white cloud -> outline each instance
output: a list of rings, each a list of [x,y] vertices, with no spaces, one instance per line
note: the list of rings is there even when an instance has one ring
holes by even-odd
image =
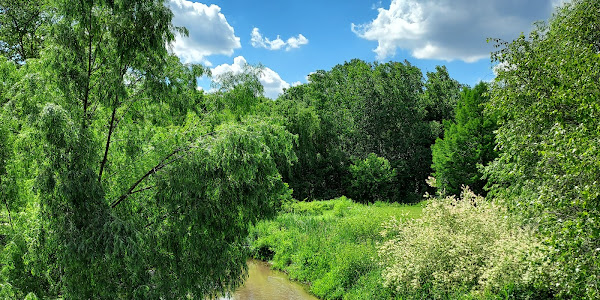
[[[302,82],[298,81],[294,82],[290,85],[294,87],[297,86],[302,85]]]
[[[264,88],[264,92],[265,96],[269,98],[274,99],[286,89],[290,87],[290,84],[283,80],[278,73],[269,68],[265,67],[260,75],[259,79],[262,84]],[[243,56],[239,56],[234,58],[233,64],[223,64],[211,69],[212,74],[214,79],[219,77],[217,76],[224,74],[228,72],[232,72],[234,74],[239,74],[243,72],[244,68],[247,64],[247,62]]]
[[[176,40],[172,45],[174,53],[185,63],[203,63],[210,66],[210,62],[205,57],[216,54],[229,55],[233,55],[235,49],[241,48],[240,38],[235,36],[234,30],[225,17],[221,12],[221,8],[216,5],[207,5],[184,0],[170,0],[169,5],[174,14],[173,23],[176,26],[183,26],[187,28],[189,32],[189,37],[177,36]]]
[[[279,34],[275,40],[270,40],[269,38],[263,37],[258,28],[253,28],[251,35],[251,45],[256,48],[263,48],[271,50],[280,50],[285,46],[286,52],[294,48],[299,48],[300,46],[308,44],[309,40],[303,35],[299,33],[297,37],[290,37],[285,41],[281,39]]]
[[[517,37],[522,32],[528,32],[533,22],[539,20],[546,19],[550,16],[553,6],[561,0],[540,0],[518,1],[494,0],[479,1],[465,0],[392,0],[388,9],[378,8],[378,15],[371,23],[357,25],[352,23],[351,30],[361,38],[378,42],[378,47],[374,50],[379,60],[393,57],[398,49],[408,49],[414,57],[421,59],[462,60],[466,62],[472,62],[488,57],[494,46],[485,42],[488,37],[511,40]]]
[[[243,56],[239,56],[234,58],[234,63],[230,65],[231,64],[223,64],[211,69],[212,76],[216,78],[220,75],[230,72],[234,74],[239,74],[243,72],[244,66],[248,64]]]
[[[287,40],[288,47],[285,49],[288,50],[292,48],[298,48],[303,45],[308,44],[308,39],[304,36],[301,34],[300,33],[296,39],[296,37],[292,37]]]
[[[567,3],[569,3],[572,1],[570,0],[552,0],[553,7],[554,6],[561,6]]]
[[[273,99],[277,98],[283,91],[284,89],[288,89],[291,85],[282,79],[278,73],[269,68],[265,68],[260,76],[260,80],[264,87],[265,95],[267,97]]]

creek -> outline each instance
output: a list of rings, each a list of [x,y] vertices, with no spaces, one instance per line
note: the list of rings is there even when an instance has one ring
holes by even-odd
[[[273,270],[264,262],[256,260],[248,260],[248,271],[249,275],[243,286],[237,289],[231,297],[224,297],[219,300],[310,300],[317,300],[319,299],[308,293],[305,286],[297,282],[291,281],[285,273]]]

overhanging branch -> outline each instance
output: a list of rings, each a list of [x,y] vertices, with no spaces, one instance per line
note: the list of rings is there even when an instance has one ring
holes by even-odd
[[[142,191],[140,190],[136,191],[137,186],[150,176],[170,164],[182,157],[182,156],[171,159],[172,157],[181,152],[185,152],[193,147],[188,145],[187,147],[181,148],[176,149],[165,157],[155,166],[147,172],[140,178],[123,194],[116,200],[111,204],[111,208],[114,208],[120,204],[124,200],[129,196],[135,192]]]

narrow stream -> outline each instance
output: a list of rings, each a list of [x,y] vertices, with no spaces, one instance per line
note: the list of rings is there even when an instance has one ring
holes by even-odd
[[[271,270],[267,264],[263,262],[255,260],[248,260],[248,269],[249,275],[243,286],[236,290],[231,298],[221,298],[221,300],[298,300],[319,300],[311,295],[306,291],[306,287],[296,282],[290,281],[286,274],[278,271]]]

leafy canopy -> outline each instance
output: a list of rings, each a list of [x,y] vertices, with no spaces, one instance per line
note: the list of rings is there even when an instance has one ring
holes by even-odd
[[[472,89],[467,87],[463,89],[455,111],[454,121],[444,121],[444,138],[438,138],[432,147],[433,175],[436,179],[437,188],[449,195],[459,195],[463,185],[469,186],[475,193],[485,195],[484,187],[486,182],[480,169],[496,157],[494,131],[497,127],[495,117],[491,115],[484,115],[484,108],[489,99],[487,95],[488,84],[481,82]]]
[[[196,88],[196,79],[206,71],[202,66],[183,64],[166,49],[177,31],[186,31],[171,25],[172,14],[161,0],[78,1],[48,1],[40,14],[52,20],[42,41],[39,56],[13,57],[20,65],[0,57],[0,76],[4,79],[0,87],[0,264],[1,297],[22,298],[30,293],[41,298],[178,299],[185,297],[199,298],[228,292],[242,283],[247,254],[244,242],[249,224],[274,215],[283,198],[289,198],[290,191],[279,173],[297,159],[292,148],[295,138],[277,120],[260,114],[264,102],[259,94],[243,93],[243,107],[227,113]],[[244,78],[216,97],[233,108],[240,89],[254,82]]]
[[[553,283],[559,295],[570,298],[599,298],[597,279],[599,262],[597,252],[600,214],[599,162],[600,98],[600,18],[600,1],[575,0],[558,9],[548,24],[539,23],[526,39],[525,35],[509,43],[499,43],[500,50],[492,56],[498,64],[498,76],[492,87],[489,111],[498,115],[500,127],[497,132],[497,141],[501,154],[485,171],[492,183],[492,192],[527,221],[540,224],[553,247],[552,258],[559,268]]]

